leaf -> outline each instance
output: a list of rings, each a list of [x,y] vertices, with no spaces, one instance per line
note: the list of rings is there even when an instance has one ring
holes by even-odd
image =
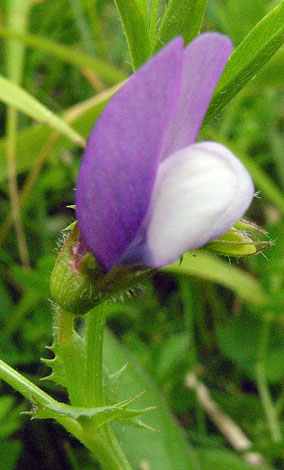
[[[0,470],[14,470],[16,467],[18,458],[19,458],[22,447],[21,443],[20,442],[15,440],[9,441],[5,440],[7,441],[0,441],[0,453],[1,457],[0,464]]]
[[[251,470],[256,467],[250,465],[242,460],[232,452],[218,448],[216,449],[205,449],[203,448],[198,451],[198,453],[202,467],[202,470],[222,470],[226,469],[235,470]],[[263,467],[262,465],[261,469],[264,470],[269,468],[267,467]]]
[[[138,3],[140,8],[143,13],[146,20],[147,22],[148,14],[148,8],[147,1],[149,0],[137,0],[137,4]]]
[[[208,0],[171,0],[169,4],[162,20],[161,25],[157,34],[156,46],[156,50],[158,50],[176,36],[183,36],[185,44],[187,44],[195,38],[199,34],[206,6]]]
[[[265,66],[252,82],[252,84],[255,88],[259,88],[261,90],[266,89],[269,87],[276,89],[278,88],[281,89],[283,88],[284,78],[284,48],[280,48],[276,54],[272,58],[269,62],[269,66]]]
[[[123,80],[127,77],[125,74],[114,67],[89,55],[85,54],[70,47],[56,42],[45,37],[42,37],[28,33],[22,34],[4,28],[0,28],[0,36],[9,39],[13,38],[18,39],[27,45],[52,56],[57,58],[62,61],[81,68],[88,68],[94,71],[109,83],[113,84]]]
[[[84,398],[86,377],[84,343],[82,338],[73,330],[73,340],[72,344],[65,345],[58,343],[57,333],[57,329],[54,329],[54,343],[49,349],[53,351],[54,355],[54,359],[42,359],[43,362],[52,369],[52,373],[48,376],[44,378],[50,380],[67,388],[69,398],[73,406],[77,406],[83,402]]]
[[[259,354],[260,344],[263,326],[262,320],[251,315],[241,315],[240,317],[227,319],[224,323],[218,325],[216,331],[216,336],[219,347],[226,358],[227,358],[243,370],[248,376],[254,380],[256,379],[256,364],[259,359]],[[274,325],[268,342],[265,363],[265,367],[267,380],[271,383],[276,383],[283,377],[284,371],[284,366],[283,335],[278,326]]]
[[[158,8],[159,0],[152,0],[151,2],[150,21],[150,26],[149,33],[151,45],[151,51],[154,52],[155,50],[156,29],[157,28],[158,20]]]
[[[141,0],[114,0],[122,20],[123,27],[130,53],[134,71],[145,62],[147,61],[150,56],[150,42],[148,26],[144,8],[141,10]]]
[[[49,417],[57,418],[58,416],[68,416],[76,420],[83,418],[87,418],[92,419],[92,422],[98,427],[110,422],[124,420],[129,420],[138,416],[142,413],[147,412],[153,408],[148,408],[140,410],[129,410],[128,407],[138,397],[133,397],[135,398],[116,404],[102,407],[92,408],[75,407],[64,403],[56,402],[42,406],[36,411],[36,418],[51,418]]]
[[[232,290],[243,299],[257,305],[263,305],[269,302],[269,300],[261,285],[252,276],[236,266],[229,265],[228,261],[224,261],[219,258],[215,257],[204,252],[199,251],[195,253],[185,253],[181,265],[179,261],[168,267],[164,268],[166,271],[178,274],[187,274],[220,284]]]
[[[220,110],[242,89],[269,60],[278,49],[280,48],[284,41],[284,0],[260,21],[250,32],[236,49],[229,60],[225,68],[204,120],[203,125],[204,125],[219,113]]]
[[[0,288],[1,308],[1,314],[2,320],[5,319],[9,318],[9,316],[13,310],[13,305],[12,298],[9,292],[7,287],[4,284],[1,278],[0,279]]]
[[[17,168],[18,174],[33,167],[40,153],[51,135],[51,131],[46,125],[36,126],[33,125],[17,133],[17,147],[16,151],[17,163]],[[73,122],[73,126],[82,136],[87,138],[96,120],[107,102],[120,87],[115,86],[86,101],[67,109],[61,118]],[[60,135],[49,155],[59,155],[63,148],[66,150],[74,148],[74,143],[64,136]],[[7,176],[7,161],[5,157],[6,137],[0,140],[0,182],[4,180]]]
[[[156,362],[157,362],[155,370],[155,376],[160,384],[161,383],[170,377],[171,373],[176,370],[175,368],[189,356],[189,337],[187,332],[179,332],[172,335],[164,340]]]
[[[66,136],[79,146],[84,147],[85,145],[83,138],[66,123],[38,101],[23,89],[0,75],[0,99],[8,105],[13,106],[37,121],[47,124],[54,129]]]
[[[246,0],[238,0],[238,2],[231,1],[227,2],[221,2],[217,0],[210,1],[209,10],[209,15],[211,22],[213,19],[213,24],[217,25],[218,29],[228,35],[234,43],[238,45],[253,27],[266,15],[269,8],[268,3],[262,0],[250,0],[249,2]],[[246,14],[244,16],[244,10]]]
[[[184,434],[170,415],[162,397],[154,384],[147,376],[130,352],[123,348],[115,338],[108,332],[105,339],[105,349],[104,362],[107,369],[112,373],[121,368],[128,361],[128,366],[121,380],[119,394],[121,398],[131,395],[135,395],[146,389],[146,393],[137,400],[139,406],[144,407],[154,406],[156,408],[150,413],[146,413],[143,417],[143,422],[150,427],[155,429],[160,432],[154,433],[147,430],[131,428],[126,428],[122,430],[120,426],[116,425],[115,429],[119,435],[119,439],[126,451],[128,459],[133,467],[138,469],[143,461],[148,463],[151,470],[169,470],[175,469],[201,470],[194,452],[187,441]]]
[[[23,405],[18,406],[15,402],[15,398],[10,395],[5,395],[0,397],[0,441],[1,441],[11,435],[19,428],[21,424],[20,419],[20,414],[23,410]]]

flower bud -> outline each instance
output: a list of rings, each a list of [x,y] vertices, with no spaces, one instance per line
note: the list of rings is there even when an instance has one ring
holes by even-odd
[[[259,239],[259,232],[267,236],[266,232],[255,224],[244,219],[242,219],[234,225],[231,229],[222,236],[211,242],[205,246],[205,249],[212,251],[220,255],[235,257],[242,257],[256,254],[272,245],[272,241]]]
[[[65,310],[78,315],[86,313],[90,310],[97,304],[105,300],[117,298],[122,296],[139,283],[142,279],[153,270],[146,267],[124,266],[116,265],[110,272],[105,273],[92,254],[88,250],[80,234],[78,226],[75,222],[69,235],[66,239],[62,247],[51,275],[50,288],[52,299]]]
[[[50,288],[52,299],[64,309],[76,314],[83,314],[90,310],[94,305],[100,301],[99,293],[95,287],[98,279],[103,276],[103,271],[91,253],[86,248],[81,236],[77,225],[75,225],[66,239],[61,249],[52,273],[50,283]]]

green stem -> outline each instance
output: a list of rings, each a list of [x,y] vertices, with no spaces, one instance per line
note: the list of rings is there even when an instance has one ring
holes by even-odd
[[[47,394],[7,364],[0,359],[0,378],[3,380],[16,390],[23,395],[26,399],[31,400],[35,399],[37,401],[41,404],[50,404],[56,402],[53,398]]]
[[[88,398],[88,402],[87,406],[92,407],[99,407],[104,406],[105,403],[103,389],[103,343],[105,323],[105,313],[104,304],[101,304],[87,314],[86,333],[86,394]]]
[[[258,361],[256,365],[256,375],[258,391],[261,399],[262,403],[268,426],[270,430],[271,436],[274,442],[277,443],[281,441],[282,437],[280,426],[277,418],[277,414],[272,400],[269,391],[266,374],[266,356],[267,348],[270,332],[270,327],[271,321],[268,319],[264,319],[263,324],[263,328],[260,340],[259,350],[258,357]]]
[[[111,429],[109,424],[107,426],[107,430],[97,432],[95,436],[91,431],[84,435],[81,440],[92,452],[98,460],[104,470],[133,470],[129,464],[115,436],[113,432],[107,432]]]
[[[14,389],[30,401],[43,405],[51,404],[57,402],[53,398],[16,371],[0,359],[0,378],[10,385]],[[77,437],[81,434],[81,426],[72,419],[68,417],[58,417],[57,421],[63,426],[71,433]]]
[[[87,314],[86,333],[86,396],[88,400],[87,406],[92,407],[101,407],[105,405],[103,373],[103,346],[105,323],[105,311],[104,304],[101,304]],[[122,450],[110,424],[105,425],[99,429],[93,430],[91,422],[89,428],[85,427],[88,446],[96,456],[105,470],[132,470]]]
[[[76,406],[104,406],[103,375],[103,342],[105,318],[104,308],[100,306],[97,311],[93,311],[88,314],[87,320],[86,343],[86,368],[82,367],[76,351],[77,334],[73,329],[74,315],[58,307],[56,311],[55,322],[55,336],[61,349],[61,356],[64,360],[63,367],[66,375],[70,377],[70,382],[67,386],[71,403]],[[109,423],[97,428],[91,420],[87,420],[80,422],[70,417],[58,415],[55,419],[69,432],[82,442],[96,457],[104,470],[132,470]],[[44,406],[58,403],[54,399],[16,371],[0,360],[0,377],[27,399]],[[85,404],[87,400],[89,396],[89,403]]]
[[[61,308],[62,307],[57,307],[56,316],[56,326],[58,333],[58,343],[62,346],[68,347],[72,344],[73,338],[74,316],[75,315]]]
[[[67,388],[70,402],[74,406],[87,406],[85,395],[85,371],[79,351],[77,342],[79,337],[74,329],[74,325],[75,315],[58,306],[56,309],[54,327],[55,344],[58,343],[63,364],[65,380],[64,384]]]

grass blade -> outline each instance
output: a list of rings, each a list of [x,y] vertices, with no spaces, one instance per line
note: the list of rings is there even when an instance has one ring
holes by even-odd
[[[135,70],[150,58],[150,44],[149,31],[144,9],[141,9],[139,0],[114,0],[122,20],[123,27],[130,53],[134,70]]]
[[[250,32],[233,53],[226,66],[208,110],[203,124],[205,124],[218,114],[221,109],[242,89],[269,60],[277,50],[281,47],[284,42],[284,0],[260,21]]]
[[[185,44],[187,44],[195,38],[199,34],[205,10],[207,4],[207,0],[171,0],[163,18],[157,35],[156,46],[156,50],[158,50],[176,36],[183,36]]]
[[[220,284],[230,289],[243,299],[257,305],[263,305],[268,302],[268,298],[263,290],[261,285],[249,274],[237,267],[233,266],[219,258],[215,257],[204,252],[198,251],[195,256],[191,253],[186,253],[183,258],[183,262],[181,264],[179,261],[168,267],[164,268],[164,270],[178,274],[187,274],[216,283]]]
[[[22,130],[17,133],[17,168],[18,174],[29,170],[35,166],[39,155],[48,143],[48,141],[53,133],[47,125],[42,124],[36,126],[32,125]],[[90,99],[69,108],[62,114],[61,119],[68,123],[72,123],[72,127],[78,131],[84,138],[87,138],[96,120],[105,106],[107,102],[119,88],[118,85],[95,96]],[[70,150],[74,148],[74,142],[61,134],[59,138],[56,138],[56,142],[53,150],[49,150],[48,154],[56,157],[64,150],[68,149]],[[7,143],[6,137],[0,140],[0,182],[4,181],[7,177],[7,165],[4,156]]]
[[[126,78],[126,74],[102,61],[81,52],[79,52],[68,46],[60,44],[55,41],[39,36],[28,33],[22,34],[15,32],[5,28],[0,28],[0,36],[9,39],[18,39],[27,45],[59,59],[60,60],[80,68],[88,68],[94,71],[110,84],[114,84],[125,79]]]
[[[44,123],[66,136],[78,145],[84,148],[85,144],[84,139],[66,123],[19,86],[16,85],[2,76],[0,76],[0,99],[8,105],[10,105],[21,111],[37,121]]]

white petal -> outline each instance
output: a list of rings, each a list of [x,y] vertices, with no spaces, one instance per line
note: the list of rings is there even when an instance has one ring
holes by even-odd
[[[204,142],[187,147],[177,152],[161,163],[153,192],[150,209],[148,213],[146,233],[147,253],[147,263],[154,267],[160,267],[172,263],[188,250],[196,249],[219,237],[232,227],[243,215],[252,200],[254,191],[253,183],[247,171],[240,161],[225,146],[212,142]]]

